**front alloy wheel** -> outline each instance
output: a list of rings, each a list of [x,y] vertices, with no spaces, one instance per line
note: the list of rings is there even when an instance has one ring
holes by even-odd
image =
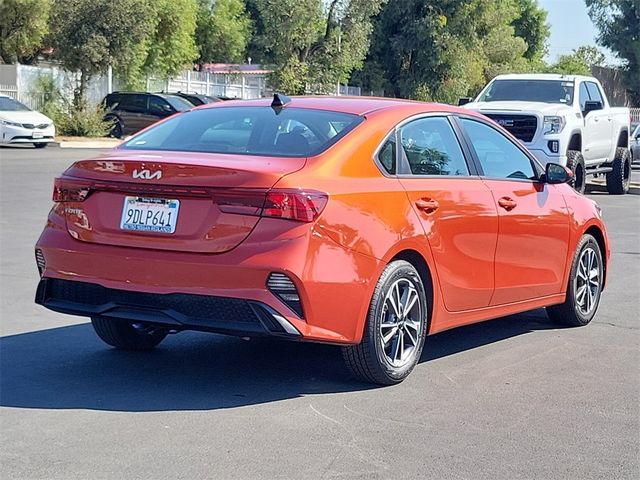
[[[407,377],[419,360],[424,344],[427,331],[427,301],[422,279],[412,264],[401,259],[390,263],[383,272],[373,293],[361,343],[357,345],[343,347],[343,356],[347,365],[355,376],[361,380],[382,385],[389,385],[399,383]]]
[[[547,307],[547,314],[553,321],[570,326],[583,326],[588,324],[595,315],[603,288],[604,274],[604,266],[601,249],[595,238],[589,234],[585,234],[581,239],[574,255],[567,289],[565,302],[559,305]]]

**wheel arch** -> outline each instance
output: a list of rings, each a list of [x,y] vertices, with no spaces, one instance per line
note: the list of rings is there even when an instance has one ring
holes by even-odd
[[[605,238],[604,234],[600,228],[596,225],[591,225],[585,230],[584,234],[588,234],[594,237],[600,249],[603,264],[604,278],[603,285],[602,289],[604,290],[606,284],[608,264],[607,261],[607,247]]]
[[[567,151],[571,150],[575,150],[581,152],[582,152],[582,134],[580,131],[576,131],[571,134],[571,135],[569,143],[567,149]]]
[[[618,140],[616,146],[616,148],[629,148],[629,133],[628,131],[624,126],[620,132],[619,132],[618,136]]]
[[[408,262],[414,266],[418,272],[422,281],[427,299],[427,335],[431,328],[431,322],[433,314],[434,292],[434,281],[432,273],[428,263],[421,253],[411,248],[407,248],[400,251],[393,256],[388,263],[398,260],[403,260]]]

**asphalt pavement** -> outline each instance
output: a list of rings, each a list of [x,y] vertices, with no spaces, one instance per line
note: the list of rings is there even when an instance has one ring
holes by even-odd
[[[609,278],[596,319],[584,329],[557,328],[542,309],[429,336],[420,364],[403,384],[380,389],[356,382],[346,373],[337,347],[268,340],[247,340],[189,332],[171,336],[153,353],[116,352],[98,341],[86,319],[56,314],[32,303],[38,278],[32,250],[51,205],[52,179],[74,160],[96,155],[99,151],[0,147],[0,470],[2,479],[206,479],[424,478],[429,479],[638,479],[640,470],[640,195],[612,196],[596,191],[588,194],[602,206],[613,249]]]

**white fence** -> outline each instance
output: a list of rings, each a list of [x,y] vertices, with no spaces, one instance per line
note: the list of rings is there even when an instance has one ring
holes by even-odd
[[[267,95],[265,75],[222,73],[215,73],[191,71],[185,71],[180,74],[167,80],[161,80],[153,78],[148,79],[146,85],[148,91],[154,91],[196,93],[213,96],[246,99],[260,98]]]
[[[634,123],[640,123],[640,108],[631,108],[630,110],[631,122]]]
[[[41,93],[30,91],[20,91],[16,85],[4,85],[0,84],[0,94],[9,96],[22,103],[28,107],[35,110],[40,110],[44,102],[43,94]]]

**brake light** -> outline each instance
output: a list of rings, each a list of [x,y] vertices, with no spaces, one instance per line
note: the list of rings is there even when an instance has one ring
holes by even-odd
[[[85,200],[89,194],[92,188],[92,183],[77,179],[73,179],[64,177],[59,177],[54,180],[54,186],[52,198],[54,202],[81,202]]]
[[[328,201],[328,194],[310,190],[274,190],[268,192],[262,212],[262,217],[267,217],[287,219],[305,222],[312,222],[317,219],[325,207]]]

